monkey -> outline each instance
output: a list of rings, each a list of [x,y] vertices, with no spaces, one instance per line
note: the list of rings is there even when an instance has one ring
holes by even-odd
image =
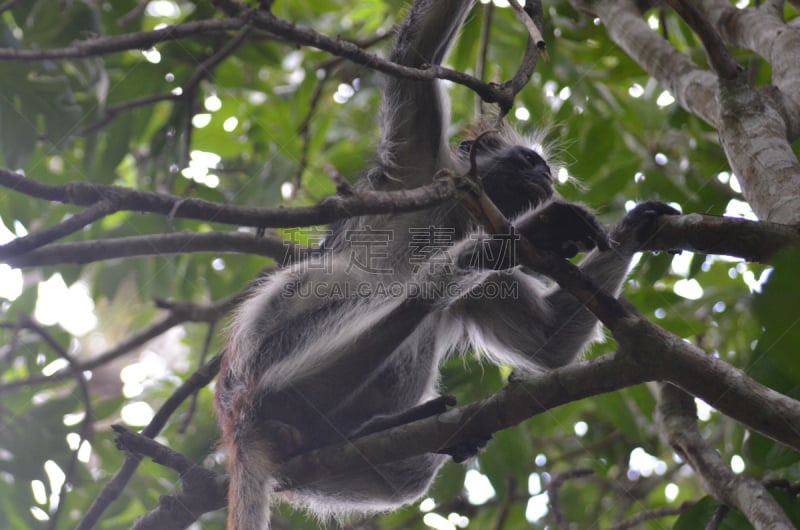
[[[598,321],[577,299],[516,266],[510,254],[498,251],[495,237],[481,231],[462,206],[450,203],[419,212],[364,216],[337,223],[323,245],[321,266],[301,260],[261,280],[235,312],[216,387],[216,405],[230,476],[228,524],[229,530],[268,530],[271,503],[280,498],[325,520],[392,510],[421,498],[448,457],[461,461],[475,453],[482,442],[451,447],[282,491],[276,469],[281,462],[309,450],[339,443],[413,419],[443,412],[450,401],[438,393],[439,366],[445,359],[475,349],[491,362],[534,374],[573,362],[598,335]],[[381,110],[381,132],[375,166],[365,172],[359,186],[376,190],[402,190],[428,184],[441,169],[460,176],[468,170],[473,151],[484,192],[511,221],[516,232],[538,248],[568,258],[587,250],[579,268],[606,291],[618,296],[632,258],[652,230],[657,216],[678,213],[666,204],[650,201],[636,206],[609,232],[586,207],[557,198],[554,188],[555,173],[545,153],[531,149],[531,143],[508,128],[485,132],[451,150],[448,137],[449,105],[440,82],[386,79]],[[389,59],[411,68],[442,63],[475,0],[416,0],[400,27]],[[513,288],[514,296],[496,297],[475,295],[488,285]],[[406,287],[402,293],[380,292],[389,284]]]

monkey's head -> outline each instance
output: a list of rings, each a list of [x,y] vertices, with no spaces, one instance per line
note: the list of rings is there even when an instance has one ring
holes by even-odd
[[[479,139],[462,142],[458,147],[459,156],[467,160],[471,149],[475,151],[477,168],[485,192],[506,217],[512,219],[550,199],[554,193],[553,182],[553,174],[550,167],[542,157],[532,149],[516,144],[507,142],[500,134],[481,135]]]

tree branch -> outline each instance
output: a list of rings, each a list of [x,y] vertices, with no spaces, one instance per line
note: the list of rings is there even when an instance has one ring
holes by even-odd
[[[57,383],[74,377],[74,373],[93,370],[110,362],[130,352],[179,324],[190,321],[201,322],[210,322],[218,320],[229,311],[236,302],[239,294],[206,306],[200,306],[186,302],[172,304],[167,315],[140,331],[131,335],[110,349],[90,359],[73,364],[48,376],[33,376],[25,379],[7,382],[0,385],[0,394],[31,386]]]
[[[789,50],[800,49],[800,29],[786,24],[782,18],[783,12],[782,2],[770,6],[770,1],[757,8],[737,8],[725,0],[699,0],[698,6],[728,44],[753,51],[762,57],[770,64],[772,71],[771,83],[778,89],[786,110],[783,114],[787,122],[790,139],[796,139],[800,134],[800,58]]]
[[[308,249],[301,248],[296,244],[275,235],[258,236],[253,234],[238,232],[182,232],[178,233],[126,237],[70,243],[54,244],[32,251],[17,257],[8,258],[4,261],[13,267],[28,267],[49,266],[61,264],[85,264],[105,260],[124,258],[195,253],[240,253],[257,255],[273,258],[281,264],[286,264],[290,261],[304,255]]]
[[[140,517],[133,526],[134,530],[177,528],[184,528],[192,523],[203,513],[225,507],[228,479],[196,464],[181,454],[157,442],[150,437],[136,433],[116,424],[114,429],[118,434],[115,440],[118,449],[126,451],[125,454],[148,457],[157,463],[173,470],[179,475],[182,489],[178,494],[159,497],[159,506]]]
[[[661,384],[656,417],[660,432],[671,446],[688,462],[702,480],[707,491],[721,502],[740,511],[755,528],[768,528],[776,530],[791,530],[795,528],[776,501],[763,485],[748,475],[734,474],[728,465],[723,461],[718,452],[704,442],[697,428],[695,403],[692,397],[672,385]]]
[[[164,427],[168,419],[182,403],[199,389],[208,385],[218,372],[222,355],[220,352],[205,365],[194,373],[170,396],[156,413],[148,426],[142,431],[142,435],[148,438],[154,438]],[[89,530],[94,527],[103,513],[112,502],[118,498],[135,472],[142,458],[140,454],[126,453],[125,461],[122,466],[101,492],[86,512],[77,526],[75,530]]]
[[[673,516],[681,514],[696,504],[694,501],[686,501],[679,506],[671,508],[662,508],[642,511],[626,520],[612,526],[608,530],[628,530],[636,528],[640,528],[643,523],[657,519]]]
[[[607,30],[609,37],[648,73],[669,90],[680,106],[713,126],[717,124],[719,110],[715,99],[716,89],[716,76],[709,72],[700,68],[649,27],[639,11],[631,0],[569,0],[576,9],[589,10],[600,18]]]
[[[148,96],[110,106],[105,109],[105,114],[100,120],[77,133],[78,137],[94,133],[109,124],[119,114],[164,101],[182,101],[191,102],[196,96],[197,88],[201,82],[209,76],[215,68],[239,48],[251,32],[251,27],[245,25],[234,38],[227,42],[224,46],[203,62],[199,64],[188,81],[181,86],[182,91],[178,93],[172,93]],[[189,127],[191,127],[191,117],[195,114],[188,111]]]
[[[792,247],[800,247],[800,227],[764,221],[754,221],[737,218],[695,214],[688,214],[680,216],[664,216],[659,219],[657,231],[652,238],[645,243],[643,250],[665,251],[678,249],[708,254],[717,254],[732,256],[755,262],[767,262],[779,251]]]
[[[327,197],[314,206],[295,208],[257,208],[232,206],[201,200],[143,191],[120,187],[77,182],[64,185],[47,185],[0,168],[0,186],[37,198],[81,206],[89,206],[111,199],[117,211],[133,211],[159,214],[176,218],[185,218],[217,223],[264,228],[316,226],[327,224],[333,221],[360,215],[416,211],[438,205],[456,196],[455,180],[448,178],[437,179],[431,184],[410,190],[383,192],[359,190],[345,197],[337,195]],[[26,238],[21,238],[0,248],[0,255],[9,256],[11,252],[4,249]]]
[[[742,69],[725,46],[716,30],[694,4],[685,0],[668,0],[669,5],[675,10],[700,39],[706,52],[711,67],[720,78],[727,79],[732,79],[738,76]]]
[[[161,43],[183,39],[205,34],[225,32],[238,30],[247,24],[246,20],[231,18],[204,20],[188,22],[150,31],[127,34],[118,36],[96,37],[65,48],[46,50],[36,50],[17,48],[0,48],[0,61],[23,62],[54,60],[82,59],[102,56],[124,51],[147,49]]]
[[[16,239],[4,245],[0,245],[0,261],[4,261],[15,256],[23,255],[33,250],[73,233],[98,220],[119,210],[113,199],[103,199],[91,205],[83,211],[58,224],[36,233]]]

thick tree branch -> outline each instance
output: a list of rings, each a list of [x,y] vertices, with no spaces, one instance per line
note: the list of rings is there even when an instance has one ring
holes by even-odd
[[[558,285],[583,303],[612,333],[619,344],[619,353],[631,356],[642,370],[640,375],[651,380],[669,381],[703,399],[715,408],[773,439],[800,452],[800,432],[792,426],[800,424],[800,403],[750,379],[741,371],[708,355],[698,348],[644,318],[632,307],[607,294],[570,262],[538,250],[523,238],[517,244],[517,258],[519,263],[556,281]],[[511,233],[508,222],[487,196],[481,195],[476,198],[465,197],[464,202],[489,233]]]
[[[716,75],[699,68],[648,27],[631,0],[570,0],[577,7],[591,10],[599,16],[605,25],[609,35],[631,58],[669,90],[683,108],[703,119],[719,131],[720,139],[732,168],[740,180],[746,197],[760,219],[791,224],[800,223],[800,194],[787,194],[786,190],[800,190],[800,166],[787,140],[796,128],[799,117],[787,118],[797,106],[772,86],[757,91],[750,87],[742,74],[734,76],[728,74],[718,82]]]
[[[634,356],[639,364],[645,366],[652,380],[667,381],[700,398],[716,409],[766,436],[800,452],[800,432],[795,427],[800,424],[800,402],[777,392],[753,380],[741,370],[708,354],[695,346],[641,317],[624,320],[623,325],[613,332],[620,345],[620,352]]]
[[[692,467],[704,483],[705,489],[719,501],[740,511],[755,528],[767,528],[775,530],[790,530],[795,528],[776,501],[763,485],[753,478],[744,474],[735,474],[723,460],[717,451],[705,443],[697,428],[696,417],[696,410],[693,398],[679,389],[669,384],[661,384],[660,389],[659,402],[656,416],[661,434],[667,441]]]
[[[346,472],[373,466],[379,463],[399,460],[423,453],[448,447],[462,440],[487,435],[518,424],[532,416],[563,404],[644,382],[647,378],[628,357],[610,355],[589,361],[571,365],[523,380],[516,380],[494,395],[435,416],[356,439],[342,445],[315,450],[288,461],[281,467],[280,475],[286,477],[283,486],[287,489]]]
[[[664,216],[658,220],[658,228],[654,236],[644,244],[643,250],[665,251],[678,249],[707,254],[718,254],[732,256],[755,262],[766,262],[780,251],[790,247],[800,247],[800,229],[795,226],[736,218],[695,214],[678,216]]]
[[[740,178],[745,194],[757,215],[761,218],[787,223],[800,223],[800,194],[786,194],[784,190],[798,189],[800,185],[800,165],[787,139],[791,135],[784,114],[780,99],[756,92],[746,81],[745,75],[723,43],[717,31],[692,3],[685,0],[669,0],[669,4],[674,8],[701,39],[712,67],[719,77],[718,86],[719,90],[720,118],[718,129],[721,142],[733,169]],[[796,64],[800,70],[800,60],[795,59],[789,64]],[[792,44],[800,44],[799,36]],[[769,149],[767,157],[763,149]],[[785,51],[777,57],[787,55]],[[763,175],[771,175],[768,180]]]
[[[123,258],[194,253],[243,253],[269,257],[284,265],[302,258],[315,249],[301,247],[291,241],[272,235],[259,236],[240,232],[181,232],[48,245],[16,257],[8,258],[4,261],[14,267],[51,266],[61,264],[84,264],[99,261]],[[790,225],[700,214],[661,217],[657,234],[644,245],[643,250],[659,251],[684,250],[707,254],[728,255],[756,262],[768,262],[776,253],[789,247],[800,246],[800,229]]]
[[[735,368],[693,347],[685,348],[685,342],[642,319],[633,317],[620,330],[618,339],[647,349],[626,349],[593,360],[570,365],[522,380],[514,379],[501,391],[485,399],[430,417],[301,455],[283,464],[277,474],[283,480],[280,489],[290,489],[339,475],[449,447],[461,441],[485,436],[516,425],[530,417],[564,404],[654,380],[668,380],[687,389],[724,413],[796,449],[800,449],[800,435],[791,428],[800,421],[800,404],[757,383]]]
[[[718,125],[719,138],[731,166],[739,179],[745,196],[759,219],[789,224],[800,224],[800,168],[800,164],[789,143],[787,125],[777,98],[770,96],[769,90],[761,92],[754,90],[747,81],[743,73],[733,79],[721,79],[719,87],[720,117]]]
[[[684,342],[662,330],[650,339],[656,326],[643,320],[633,320],[631,327],[634,331],[622,337],[633,336],[637,342],[646,343],[647,351],[628,352],[622,351],[589,361],[566,366],[525,380],[515,380],[498,393],[483,400],[459,407],[443,414],[353,440],[339,446],[319,449],[297,457],[282,465],[280,475],[286,477],[283,487],[287,489],[335,475],[448,447],[461,440],[487,435],[514,426],[530,417],[563,404],[654,380],[668,380],[685,388],[724,413],[800,451],[800,434],[792,429],[800,420],[800,403],[757,383],[738,370],[696,348],[681,349]],[[743,400],[754,400],[752,405],[743,405]],[[704,380],[709,388],[705,390],[702,386]]]

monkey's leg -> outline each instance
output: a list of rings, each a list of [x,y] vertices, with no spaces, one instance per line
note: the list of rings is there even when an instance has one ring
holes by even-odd
[[[350,438],[356,438],[412,422],[418,420],[443,413],[450,407],[456,405],[456,399],[452,396],[448,395],[444,395],[432,399],[426,402],[399,413],[391,415],[379,416],[374,418],[350,435]]]

